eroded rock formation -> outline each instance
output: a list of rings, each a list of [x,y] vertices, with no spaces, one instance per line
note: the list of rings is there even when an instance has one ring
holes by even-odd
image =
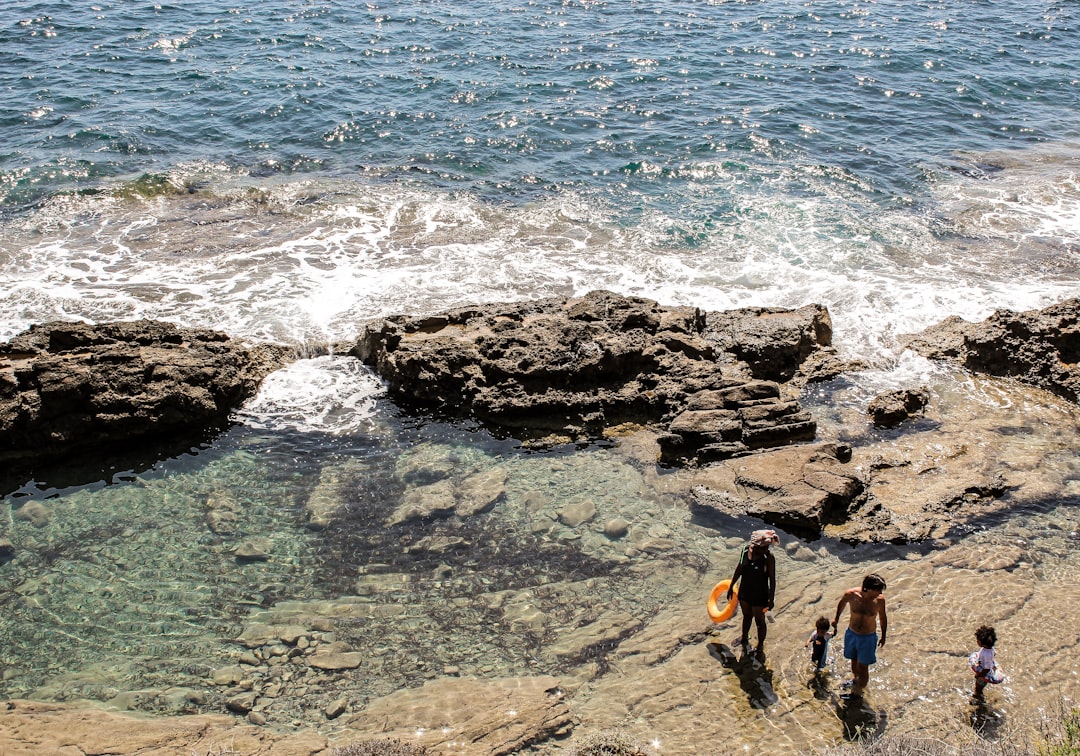
[[[405,404],[476,419],[496,429],[524,435],[578,437],[599,435],[621,423],[660,424],[669,431],[660,444],[666,460],[684,462],[728,457],[754,449],[813,439],[815,423],[773,379],[794,377],[808,356],[831,346],[831,324],[826,309],[816,305],[793,311],[757,308],[712,315],[693,307],[664,307],[651,300],[599,291],[580,297],[464,308],[431,317],[397,316],[369,326],[349,352],[374,368],[388,383],[391,396]]]
[[[105,443],[129,442],[140,439],[192,432],[221,422],[245,399],[253,395],[263,377],[292,358],[284,347],[263,346],[250,348],[216,331],[182,328],[164,322],[140,321],[93,325],[59,322],[34,326],[0,347],[0,458],[39,456]]]
[[[1000,309],[982,323],[972,323],[953,316],[907,339],[906,346],[928,358],[952,362],[970,370],[995,376],[1008,377],[1048,390],[1073,402],[1080,400],[1080,299],[1072,298],[1040,310],[1018,312]]]
[[[754,516],[793,532],[816,539],[827,523],[846,521],[849,512],[861,502],[865,486],[858,474],[847,465],[851,458],[851,448],[833,443],[803,445],[770,451],[709,466],[696,476],[691,509],[697,513],[706,515],[716,512],[737,516]]]
[[[871,420],[876,427],[891,428],[922,412],[930,400],[930,391],[924,387],[915,389],[903,389],[882,394],[874,398],[870,403],[867,410]]]

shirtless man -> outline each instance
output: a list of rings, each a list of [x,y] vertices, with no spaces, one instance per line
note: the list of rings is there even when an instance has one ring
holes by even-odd
[[[835,634],[845,605],[850,607],[849,625],[844,638],[844,656],[851,660],[853,679],[851,692],[841,697],[848,698],[860,698],[869,681],[869,665],[876,663],[876,647],[885,647],[888,624],[884,594],[886,583],[879,575],[872,574],[865,576],[861,588],[853,588],[845,591],[838,605],[835,618],[831,623]],[[877,632],[877,622],[879,618],[881,627],[880,641]]]

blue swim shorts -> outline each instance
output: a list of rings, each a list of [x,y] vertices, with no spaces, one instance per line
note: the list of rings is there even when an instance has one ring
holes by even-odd
[[[844,657],[868,665],[876,663],[876,650],[878,642],[878,636],[876,632],[865,634],[856,633],[849,628],[845,632],[844,647]]]

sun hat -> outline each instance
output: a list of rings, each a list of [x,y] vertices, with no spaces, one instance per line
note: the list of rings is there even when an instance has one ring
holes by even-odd
[[[767,529],[753,531],[750,537],[750,545],[755,547],[766,546],[773,544],[779,545],[780,541],[775,531]]]

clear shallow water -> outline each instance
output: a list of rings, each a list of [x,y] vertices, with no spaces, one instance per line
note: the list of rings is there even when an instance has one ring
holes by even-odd
[[[54,317],[96,321],[150,317],[307,347],[313,354],[355,335],[364,319],[392,313],[437,311],[458,304],[610,290],[709,309],[822,302],[832,313],[837,347],[872,364],[842,391],[809,396],[827,434],[860,438],[860,406],[880,389],[954,379],[897,348],[897,337],[954,314],[977,320],[999,307],[1027,310],[1077,294],[1080,277],[1080,35],[1075,8],[1065,3],[473,3],[263,3],[226,9],[206,3],[81,6],[41,2],[0,11],[0,339]],[[701,592],[695,581],[726,572],[736,546],[688,524],[684,501],[648,466],[607,448],[533,456],[476,431],[413,423],[387,406],[373,377],[350,361],[321,356],[273,376],[231,431],[177,458],[83,477],[77,487],[51,470],[6,497],[11,513],[2,532],[20,547],[4,602],[3,694],[98,698],[178,679],[199,687],[207,666],[224,663],[250,610],[352,592],[362,566],[386,563],[415,580],[418,597],[441,566],[419,552],[397,556],[361,515],[331,535],[304,528],[304,504],[327,470],[345,469],[364,483],[350,503],[361,514],[423,482],[402,471],[414,443],[434,449],[432,467],[509,466],[506,502],[453,536],[469,539],[489,526],[548,570],[514,575],[520,564],[505,552],[482,551],[450,581],[464,612],[439,662],[483,675],[569,669],[540,632],[525,663],[515,632],[484,629],[492,594],[552,582],[583,586],[598,569],[613,581],[584,589],[630,596],[628,609],[646,615]],[[638,540],[672,538],[692,566],[666,584],[633,571],[643,555],[593,532],[565,532],[550,520],[555,503],[588,495],[605,517],[623,516],[643,527]],[[1063,545],[1023,579],[1036,597],[1075,573],[1075,520],[1064,500],[1026,521],[1024,538]],[[810,564],[834,588],[885,556],[897,576],[922,567],[914,552],[864,550]],[[361,695],[377,695],[432,675],[392,657]],[[1035,449],[1063,444],[1052,423],[1073,423],[1068,409],[1021,427]],[[837,729],[798,717],[780,727],[786,743],[805,744]],[[242,519],[236,535],[208,531],[208,501],[225,502]],[[273,559],[239,565],[231,550],[247,538],[269,538]],[[938,577],[940,596],[979,591],[977,572]],[[553,600],[547,633],[575,625],[583,608]],[[404,644],[426,620],[409,616],[377,627]],[[983,535],[994,549],[1016,539],[1015,524],[997,524]],[[921,719],[900,696],[890,702],[900,730]],[[914,690],[949,673],[943,661],[903,684]],[[1052,676],[1046,690],[1073,692],[1076,684]],[[975,605],[964,600],[952,623],[964,624]],[[143,709],[176,710],[177,703],[141,702]],[[1054,667],[1052,656],[1031,667],[1034,676]],[[39,528],[27,502],[47,508]],[[1071,475],[1065,450],[1053,474]],[[967,397],[981,388],[948,383]]]

